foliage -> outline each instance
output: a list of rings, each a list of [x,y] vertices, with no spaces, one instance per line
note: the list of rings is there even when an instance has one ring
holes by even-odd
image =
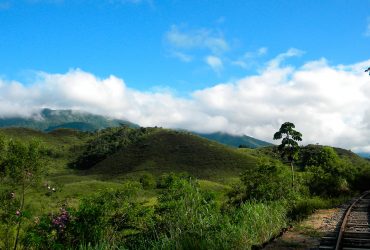
[[[282,164],[275,155],[274,147],[259,149],[232,149],[186,133],[161,129],[141,135],[124,146],[118,152],[97,165],[103,169],[104,174],[92,170],[82,171],[67,168],[66,163],[74,155],[79,154],[80,146],[90,137],[93,141],[99,136],[107,136],[103,130],[94,134],[55,131],[49,134],[19,129],[9,129],[13,138],[21,138],[27,146],[33,136],[37,136],[47,148],[39,147],[39,160],[48,159],[53,163],[50,174],[45,181],[53,187],[57,187],[58,191],[49,196],[45,194],[45,189],[37,185],[36,179],[27,192],[24,209],[21,217],[16,213],[20,206],[21,186],[12,186],[5,163],[8,159],[9,136],[0,143],[0,167],[2,175],[0,190],[0,249],[6,249],[4,239],[10,239],[8,244],[12,249],[19,218],[23,221],[20,234],[23,249],[249,249],[268,240],[293,220],[299,220],[316,209],[335,205],[328,196],[341,195],[354,185],[360,179],[364,186],[368,185],[369,164],[347,151],[329,150],[322,148],[302,148],[295,161],[299,165],[295,190],[289,188],[289,167]],[[226,205],[226,194],[241,171],[240,182],[230,193],[230,202]],[[338,176],[344,180],[341,185],[332,184],[333,176]],[[123,166],[127,168],[125,174],[118,176],[115,171]],[[112,138],[101,142],[113,146],[115,140],[111,134]],[[181,172],[187,169],[191,174],[175,174],[168,171]],[[128,183],[127,179],[139,179],[141,183]],[[335,190],[330,190],[325,184],[331,183]],[[311,197],[307,190],[320,196]],[[193,176],[203,177],[199,183]],[[15,200],[11,195],[15,189]],[[157,181],[155,188],[152,179]],[[288,205],[287,200],[291,201],[293,205]]]
[[[169,173],[165,173],[160,176],[159,177],[157,180],[157,188],[164,189],[168,189],[175,182],[179,180],[185,180],[189,181],[194,180],[194,177],[185,172],[179,173],[175,173],[171,172]]]
[[[106,158],[107,156],[112,154],[118,151],[123,149],[129,145],[138,141],[144,136],[151,132],[154,129],[146,128],[131,128],[127,126],[120,126],[122,127],[109,128],[101,130],[94,134],[94,138],[89,141],[85,147],[83,153],[74,161],[69,165],[75,168],[82,169],[87,169]]]
[[[152,174],[148,173],[145,173],[141,175],[139,180],[141,184],[144,189],[153,189],[156,185],[156,180],[154,176]]]
[[[285,205],[280,202],[265,203],[247,202],[239,207],[224,211],[220,210],[215,200],[215,196],[200,189],[196,180],[182,176],[172,175],[168,175],[168,186],[162,189],[162,193],[158,198],[158,202],[154,209],[138,202],[135,192],[140,190],[140,186],[132,184],[125,189],[118,191],[108,191],[83,199],[78,208],[63,208],[55,215],[51,214],[43,216],[28,228],[23,244],[29,248],[42,249],[115,249],[143,249],[249,249],[256,244],[260,244],[279,232],[287,223]]]
[[[315,195],[337,196],[341,193],[345,193],[349,191],[349,183],[353,181],[356,175],[357,170],[350,162],[344,159],[340,159],[332,147],[326,147],[311,145],[301,149],[300,157],[300,166],[309,173],[308,184],[311,193]]]
[[[158,215],[159,221],[157,222],[155,234],[158,235],[151,243],[143,247],[145,249],[153,248],[154,249],[249,249],[256,244],[260,244],[279,232],[281,228],[285,226],[287,222],[285,214],[285,208],[283,204],[278,202],[266,203],[247,202],[239,207],[233,207],[228,210],[223,211],[218,207],[214,197],[211,193],[202,191],[195,180],[173,176],[170,184],[159,198],[159,202],[156,210]]]
[[[10,242],[14,240],[13,249],[17,249],[19,240],[22,221],[29,217],[29,213],[26,209],[25,199],[26,193],[30,188],[38,183],[43,172],[43,164],[41,158],[41,150],[38,142],[32,141],[28,143],[24,143],[14,140],[7,141],[0,137],[0,146],[2,152],[0,158],[0,173],[3,185],[6,185],[7,188],[1,190],[1,196],[2,204],[0,212],[1,224],[5,224],[5,233],[7,237],[7,241],[3,244],[5,249],[10,249]]]
[[[291,205],[289,206],[287,215],[290,220],[297,221],[301,220],[305,218],[309,215],[316,211],[318,209],[326,209],[335,207],[346,202],[350,199],[350,196],[341,196],[333,198],[322,197],[318,196],[314,196],[308,197],[306,196],[292,201]]]
[[[281,153],[283,157],[287,157],[287,159],[291,162],[295,159],[298,153],[299,149],[299,147],[297,141],[302,141],[302,134],[294,129],[295,125],[294,124],[289,122],[284,122],[281,126],[278,132],[275,133],[273,139],[276,140],[280,139],[284,136],[285,136],[282,141],[278,148]]]
[[[59,214],[55,215],[48,215],[41,217],[39,221],[30,227],[27,231],[24,241],[25,245],[39,249],[57,249],[64,246],[76,247],[81,244],[97,244],[103,239],[112,244],[119,242],[123,243],[132,235],[145,232],[152,228],[153,224],[153,210],[149,207],[144,206],[136,201],[137,193],[140,189],[140,185],[133,183],[128,183],[125,188],[117,191],[105,191],[98,194],[84,198],[77,209],[71,208],[62,208]]]
[[[286,157],[290,163],[291,164],[292,180],[291,185],[292,183],[292,187],[294,187],[295,180],[294,171],[293,161],[295,160],[299,151],[298,141],[302,141],[302,134],[294,129],[295,125],[294,124],[289,122],[284,122],[286,123],[282,124],[278,132],[275,133],[273,139],[276,140],[280,139],[285,135],[281,143],[278,147],[278,149],[280,152],[282,157]]]
[[[14,240],[15,234],[15,227],[20,218],[17,212],[20,206],[20,201],[16,195],[13,189],[9,188],[2,188],[0,191],[0,239],[4,239],[4,241],[0,241],[0,249],[9,249],[14,248],[12,244]]]
[[[282,199],[286,199],[292,196],[293,192],[290,188],[290,178],[288,169],[278,161],[271,161],[266,158],[261,158],[259,163],[256,168],[251,168],[242,173],[240,183],[234,186],[233,190],[229,194],[229,199],[232,204],[242,204],[248,200],[269,201],[274,201]]]
[[[363,166],[357,173],[354,180],[353,181],[353,186],[356,190],[365,191],[370,189],[370,166]]]

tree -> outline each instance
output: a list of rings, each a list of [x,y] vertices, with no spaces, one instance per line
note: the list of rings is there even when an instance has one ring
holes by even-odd
[[[28,190],[39,181],[43,170],[43,163],[41,159],[41,152],[39,143],[34,141],[27,143],[23,143],[19,141],[15,141],[11,140],[7,142],[4,139],[0,138],[0,149],[2,152],[0,156],[0,174],[2,183],[6,187],[10,187],[13,191],[7,195],[9,204],[13,203],[18,205],[15,211],[6,211],[12,213],[13,216],[9,217],[15,219],[16,230],[14,238],[14,245],[13,249],[16,250],[18,245],[22,220],[26,216],[27,212],[25,210],[25,197]],[[10,248],[8,242],[5,248]],[[12,205],[9,209],[15,209]],[[1,202],[5,202],[4,198]],[[6,217],[2,216],[0,219]]]
[[[282,157],[286,157],[290,163],[291,167],[292,177],[292,187],[294,187],[294,169],[293,162],[296,158],[299,151],[299,146],[297,141],[302,141],[302,134],[294,129],[295,127],[294,123],[288,122],[284,122],[281,126],[279,130],[274,135],[273,139],[276,140],[283,138],[282,142],[281,143],[278,147],[279,152],[281,153]]]

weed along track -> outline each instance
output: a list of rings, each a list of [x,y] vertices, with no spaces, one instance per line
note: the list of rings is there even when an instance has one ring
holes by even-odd
[[[357,199],[349,206],[344,215],[340,225],[339,230],[322,238],[321,243],[319,249],[333,249],[337,250],[341,249],[345,250],[366,249],[370,249],[370,224],[369,226],[370,218],[370,191],[366,191]]]

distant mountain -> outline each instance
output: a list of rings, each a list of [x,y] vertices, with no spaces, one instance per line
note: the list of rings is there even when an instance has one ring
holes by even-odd
[[[235,147],[240,147],[238,146],[250,148],[255,148],[274,145],[273,144],[260,140],[254,138],[249,136],[244,135],[242,136],[231,135],[226,133],[216,132],[218,133],[212,133],[208,134],[202,133],[194,133],[202,137],[206,138],[210,140],[216,141],[223,144]]]
[[[115,119],[111,119],[107,117],[103,116],[80,111],[68,110],[61,110],[43,109],[39,114],[35,114],[29,118],[15,117],[0,118],[0,127],[22,127],[35,129],[43,131],[51,131],[55,129],[62,128],[67,128],[79,130],[84,131],[93,131],[109,127],[114,127],[119,126],[123,124],[127,125],[131,127],[138,127],[138,125],[132,123],[127,121]]]
[[[0,127],[21,127],[39,130],[47,132],[62,128],[67,128],[82,131],[93,131],[110,127],[116,127],[124,124],[130,127],[139,127],[138,125],[127,121],[116,119],[112,119],[108,117],[89,113],[87,112],[71,110],[60,110],[44,109],[39,113],[35,114],[29,118],[15,117],[0,118]],[[237,147],[241,146],[251,148],[255,148],[272,145],[273,144],[267,142],[244,135],[245,136],[237,136],[219,132],[217,133],[208,133],[210,134],[191,132],[194,134],[207,139],[215,141],[228,146]]]
[[[370,159],[370,153],[362,152],[357,152],[359,153],[355,153],[360,156],[361,156],[361,157],[366,159]]]

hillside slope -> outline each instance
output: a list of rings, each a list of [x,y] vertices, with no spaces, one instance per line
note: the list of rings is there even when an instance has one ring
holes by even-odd
[[[146,137],[111,155],[91,168],[85,173],[102,175],[106,178],[115,178],[120,175],[135,175],[139,172],[149,172],[155,174],[159,174],[165,172],[187,172],[199,178],[225,181],[230,178],[235,178],[245,169],[256,165],[257,158],[237,150],[200,137],[189,133],[180,132],[169,130],[159,129],[155,132],[150,134]]]

